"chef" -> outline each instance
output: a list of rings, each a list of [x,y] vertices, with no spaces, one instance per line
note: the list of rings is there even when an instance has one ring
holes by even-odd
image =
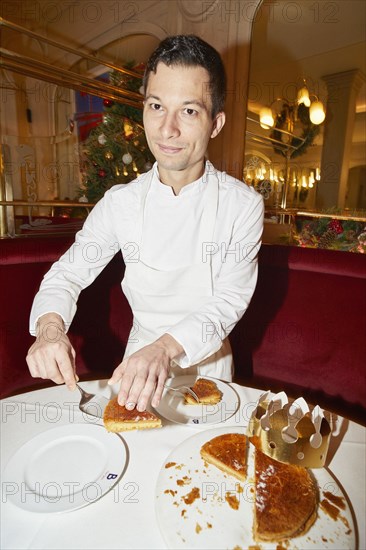
[[[126,266],[122,287],[133,312],[133,325],[123,359],[112,374],[109,384],[120,382],[118,401],[129,409],[145,410],[149,400],[153,406],[159,405],[166,377],[194,373],[231,381],[233,372],[232,358],[228,335],[245,312],[255,288],[257,276],[257,255],[263,227],[263,200],[255,190],[225,173],[217,171],[206,158],[207,143],[219,134],[225,123],[224,105],[226,84],[225,71],[219,53],[195,35],[166,37],[149,59],[144,76],[145,96],[143,118],[148,145],[156,160],[152,169],[128,184],[113,186],[94,207],[72,246],[51,268],[44,278],[33,304],[30,321],[30,332],[37,337],[26,357],[31,375],[65,384],[73,390],[78,379],[75,369],[75,352],[66,334],[75,313],[79,293],[95,279],[117,251],[121,251]]]

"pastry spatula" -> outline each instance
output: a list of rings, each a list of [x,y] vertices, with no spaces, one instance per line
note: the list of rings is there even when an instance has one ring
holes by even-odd
[[[85,391],[80,385],[76,384],[77,387],[80,392],[81,396],[79,405],[79,409],[86,414],[100,418],[103,418],[104,411],[110,400],[104,396],[92,394]]]

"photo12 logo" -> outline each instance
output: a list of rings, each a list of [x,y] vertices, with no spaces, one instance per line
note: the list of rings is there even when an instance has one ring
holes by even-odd
[[[139,502],[137,495],[139,491],[139,485],[135,482],[130,481],[123,484],[117,482],[120,475],[112,472],[106,472],[99,482],[94,481],[82,484],[76,481],[64,481],[62,482],[50,481],[43,483],[37,481],[32,483],[28,481],[18,483],[10,481],[4,481],[1,485],[1,502],[4,503],[15,499],[22,504],[34,505],[45,503],[57,506],[61,501],[66,505],[76,505],[81,506],[92,503],[99,499],[105,494],[113,489],[113,500],[115,503],[120,502],[134,504]]]
[[[239,508],[240,501],[244,501],[253,504],[255,501],[255,485],[253,481],[249,481],[244,483],[234,482],[223,482],[219,483],[211,481],[202,482],[201,492],[202,496],[202,502],[205,503],[214,501],[223,502],[228,502],[231,507],[235,509]]]
[[[138,22],[139,6],[139,2],[117,0],[111,1],[103,0],[99,1],[91,1],[83,0],[75,1],[67,0],[55,1],[25,2],[22,0],[10,0],[2,2],[0,14],[5,19],[16,19],[22,25],[31,22],[48,25],[58,23],[62,24],[75,25],[82,23],[89,24],[99,23],[104,20],[108,20],[115,23],[120,22],[126,23],[127,22],[134,23]]]

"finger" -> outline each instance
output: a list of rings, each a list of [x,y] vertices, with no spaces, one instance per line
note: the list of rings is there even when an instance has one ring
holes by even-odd
[[[51,380],[57,384],[63,384],[65,381],[63,376],[58,367],[56,362],[54,360],[53,363],[48,365],[48,367],[46,375],[47,376],[43,377]]]
[[[69,356],[66,354],[57,359],[57,364],[59,372],[60,372],[64,382],[68,388],[72,390],[76,389],[76,381],[74,371],[74,365],[71,361]]]
[[[38,360],[38,365],[42,378],[51,380],[57,384],[61,384],[65,382],[64,377],[59,368],[57,359],[52,354],[46,353],[40,353]]]
[[[50,377],[47,372],[47,368],[51,361],[46,358],[45,360],[42,355],[43,354],[39,354],[38,358],[36,359],[37,361],[38,370],[42,379],[46,379],[50,378]],[[51,370],[53,370],[52,368],[51,366]]]
[[[118,402],[121,406],[125,406],[129,400],[128,399],[129,393],[134,381],[134,376],[133,374],[125,373],[122,378],[120,389],[118,395]],[[128,408],[133,409],[135,404],[135,403],[132,404],[134,405]],[[131,406],[132,402],[130,402]]]
[[[147,380],[147,376],[140,372],[134,379],[133,383],[128,394],[126,401],[126,409],[132,410],[139,401],[141,394],[146,386]]]
[[[26,358],[26,360],[28,367],[30,373],[33,378],[37,378],[40,377],[40,373],[36,362],[32,356],[28,355]]]
[[[167,378],[167,374],[165,372],[160,374],[157,383],[153,396],[151,404],[155,409],[160,403],[164,389],[164,384]]]
[[[146,410],[146,407],[151,397],[154,393],[157,382],[156,376],[150,376],[146,381],[144,387],[143,387],[137,402],[137,410],[142,412]]]
[[[112,385],[118,382],[122,379],[123,373],[125,369],[126,361],[122,361],[116,368],[113,373],[111,377],[108,381],[108,385]]]
[[[43,353],[41,353],[37,350],[33,351],[31,349],[27,357],[28,365],[32,368],[32,372],[38,377],[45,379],[47,378],[46,366],[47,364],[47,358],[44,357]]]

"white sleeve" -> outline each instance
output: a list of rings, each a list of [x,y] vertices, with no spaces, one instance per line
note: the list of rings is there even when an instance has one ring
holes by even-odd
[[[44,277],[39,290],[34,299],[30,317],[30,333],[35,336],[37,320],[43,315],[50,312],[58,313],[64,321],[66,330],[68,330],[76,311],[76,304],[81,290],[91,284],[120,248],[113,230],[112,217],[110,209],[110,192],[107,192],[103,198],[96,204],[86,220],[81,230],[77,233],[74,243],[49,270]]]
[[[180,343],[184,349],[184,353],[174,359],[175,363],[184,368],[198,363],[207,358],[220,349],[224,340],[244,314],[249,304],[255,289],[257,278],[257,255],[260,247],[263,228],[264,208],[263,200],[261,194],[256,194],[255,199],[251,201],[247,209],[243,209],[234,226],[234,230],[230,242],[226,248],[226,253],[222,254],[220,271],[213,283],[214,290],[213,295],[205,305],[198,311],[194,311],[166,331]],[[224,249],[221,245],[220,252]]]

